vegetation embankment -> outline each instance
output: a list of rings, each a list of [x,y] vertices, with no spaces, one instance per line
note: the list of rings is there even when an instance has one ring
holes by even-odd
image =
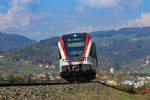
[[[111,87],[120,91],[126,92],[132,94],[148,95],[150,95],[150,80],[148,76],[143,76],[137,75],[139,76],[129,75],[124,73],[112,74],[108,73],[106,74],[106,73],[104,74],[99,78],[96,80],[100,80],[101,83],[107,86]]]

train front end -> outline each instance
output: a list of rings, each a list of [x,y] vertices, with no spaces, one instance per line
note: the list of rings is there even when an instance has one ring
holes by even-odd
[[[59,42],[58,41],[59,55],[59,66],[60,76],[64,79],[71,82],[72,81],[90,81],[94,79],[96,74],[97,65],[97,61],[96,50],[95,45],[93,41],[89,35],[90,34],[84,33],[72,33],[74,34],[69,34],[61,36],[61,38]]]

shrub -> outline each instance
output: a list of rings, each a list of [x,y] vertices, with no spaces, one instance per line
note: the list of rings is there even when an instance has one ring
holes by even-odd
[[[113,88],[123,91],[134,94],[148,95],[150,95],[150,91],[146,86],[137,88],[131,87],[133,86],[123,85],[120,85],[116,86]]]
[[[133,86],[123,85],[120,85],[116,86],[113,88],[123,91],[134,94],[136,93],[135,88],[131,87]]]
[[[20,83],[24,83],[25,81],[24,77],[23,77],[19,75],[16,75],[12,77],[9,79],[10,84],[11,83],[18,83],[16,84]]]

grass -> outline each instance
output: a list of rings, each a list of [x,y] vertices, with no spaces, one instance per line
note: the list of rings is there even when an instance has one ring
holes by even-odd
[[[135,95],[126,93],[121,91],[115,90],[111,90],[105,91],[101,90],[97,90],[95,91],[81,92],[71,95],[67,96],[64,98],[61,99],[76,100],[147,100],[148,98],[144,96],[140,95]]]
[[[149,65],[146,69],[146,67],[141,70],[140,72],[145,73],[150,72],[150,67]]]
[[[150,65],[143,65],[138,67],[142,68],[140,70],[140,72],[145,73],[150,72]]]
[[[32,74],[38,72],[43,72],[46,70],[43,68],[41,68],[37,65],[32,64],[28,63],[28,64],[25,63],[13,62],[6,59],[0,59],[1,66],[0,64],[1,71],[12,73],[24,74],[27,75]]]
[[[102,87],[102,88],[97,86],[96,85],[94,89],[92,86],[92,88],[90,87],[79,92],[76,92],[72,94],[67,95],[64,97],[60,97],[62,98],[58,100],[150,100],[150,98],[148,98],[148,96],[141,95],[131,94],[121,91],[111,88],[107,87]]]

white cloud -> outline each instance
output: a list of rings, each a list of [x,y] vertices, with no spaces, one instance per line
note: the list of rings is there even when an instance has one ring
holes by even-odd
[[[115,28],[117,29],[127,27],[143,27],[150,26],[150,13],[145,13],[141,14],[140,18],[138,18],[131,20],[129,20],[126,22],[127,23],[118,27]]]
[[[138,7],[142,2],[144,0],[120,0],[120,6],[127,7],[132,8],[130,9],[134,9],[138,8]]]
[[[75,29],[68,32],[66,33],[74,33],[87,32],[91,32],[103,30],[108,30],[103,26],[81,26],[79,27],[78,27]]]
[[[141,17],[134,20],[133,21],[131,20],[128,21],[129,25],[133,25],[142,26],[150,26],[150,13],[145,13],[141,14]]]
[[[150,26],[150,13],[142,13],[140,17],[138,18],[133,19],[131,20],[127,20],[125,24],[118,26],[106,26],[108,27],[104,26],[94,26],[96,27],[92,26],[82,26],[78,27],[74,30],[72,30],[68,33],[77,32],[91,32],[103,30],[117,29],[117,30],[121,28],[132,27],[145,27]]]
[[[4,14],[0,13],[0,28],[1,30],[5,30],[9,28],[19,28],[24,27],[30,24],[30,19],[32,16],[32,15],[29,10],[29,5],[32,4],[38,0],[14,0],[8,4],[12,7],[9,9],[8,8],[8,12]]]
[[[79,6],[75,8],[76,11],[81,12],[85,12],[85,8],[83,6]]]
[[[81,3],[94,8],[103,8],[107,7],[116,6],[118,4],[119,0],[78,0],[80,3],[81,1]]]
[[[86,5],[93,8],[103,8],[118,7],[129,7],[133,9],[137,8],[138,6],[142,1],[143,0],[77,0],[78,2],[84,5]]]

